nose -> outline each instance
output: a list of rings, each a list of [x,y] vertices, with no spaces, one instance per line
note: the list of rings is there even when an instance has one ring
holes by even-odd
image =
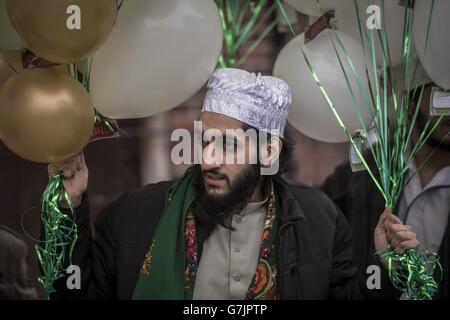
[[[222,150],[221,150],[217,148],[215,143],[211,142],[203,149],[202,162],[202,166],[204,170],[208,170],[218,168],[220,168],[223,163],[223,154]]]

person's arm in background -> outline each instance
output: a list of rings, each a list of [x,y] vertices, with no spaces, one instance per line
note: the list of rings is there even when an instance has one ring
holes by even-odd
[[[356,257],[358,262],[358,277],[366,296],[376,299],[398,299],[402,293],[394,288],[389,280],[386,265],[384,260],[380,260],[375,254],[376,251],[384,252],[387,248],[389,243],[394,242],[391,246],[399,252],[403,252],[405,243],[412,248],[416,248],[418,243],[410,226],[403,225],[389,210],[385,210],[380,216],[371,217],[371,212],[368,207],[354,208],[356,200],[351,197],[367,197],[358,203],[366,204],[371,203],[367,198],[375,196],[371,194],[364,194],[363,190],[372,190],[372,188],[367,189],[360,185],[355,185],[355,174],[361,179],[366,172],[353,173],[348,162],[345,162],[337,167],[334,173],[327,178],[320,188],[323,191],[330,197],[352,226],[355,244],[357,241],[365,243],[364,239],[358,239],[358,233],[355,229],[362,224],[373,225],[374,230],[371,236],[371,244],[365,248],[365,257]],[[381,289],[377,289],[369,290],[366,285],[367,279],[373,273],[367,273],[367,268],[372,265],[380,267],[381,283]],[[369,177],[364,177],[364,183],[370,184],[372,182]],[[352,194],[353,190],[358,190],[358,194]],[[361,252],[355,252],[356,255],[361,255]],[[402,246],[398,245],[402,242]]]
[[[359,266],[355,266],[354,255],[354,241],[358,240],[353,238],[351,227],[339,209],[336,206],[336,226],[334,246],[332,256],[332,269],[330,283],[330,299],[366,299],[377,298],[372,295],[372,291],[366,286],[368,275],[365,273],[366,267]],[[419,243],[415,235],[411,230],[411,226],[403,225],[397,217],[392,214],[391,210],[386,209],[380,217],[373,234],[375,250],[381,253],[385,252],[389,246],[398,253],[401,254],[410,249],[418,249]],[[379,260],[382,269],[387,267],[387,263],[383,258]]]

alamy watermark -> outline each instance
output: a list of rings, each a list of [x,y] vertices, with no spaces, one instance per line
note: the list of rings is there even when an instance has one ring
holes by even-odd
[[[381,290],[381,270],[380,266],[376,265],[369,265],[366,270],[366,273],[368,276],[366,281],[366,285],[369,290]],[[66,285],[67,289],[72,290],[81,290],[81,270],[79,266],[75,265],[70,265],[66,270],[67,277],[66,281]]]
[[[377,29],[377,30],[381,29],[381,8],[377,5],[369,5],[367,8],[366,13],[371,15],[367,18],[366,23],[366,25],[369,30],[372,30]]]
[[[66,20],[66,26],[68,30],[81,30],[81,8],[77,5],[69,5],[67,8],[66,12],[69,16]]]

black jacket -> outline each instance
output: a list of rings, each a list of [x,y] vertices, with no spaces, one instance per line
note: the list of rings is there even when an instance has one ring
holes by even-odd
[[[384,210],[385,205],[382,197],[366,171],[352,173],[349,163],[347,162],[336,168],[335,172],[327,178],[321,188],[336,204],[344,214],[351,225],[355,240],[355,260],[358,265],[369,265],[373,263],[374,259],[374,241],[373,234],[380,216]],[[443,269],[442,280],[438,281],[439,285],[439,290],[435,298],[438,299],[449,299],[450,282],[449,278],[450,240],[450,220],[444,235],[439,252],[441,265]],[[401,295],[398,291],[393,289],[389,282],[385,279],[387,274],[383,273],[384,279],[383,285],[379,293],[381,298],[397,298]],[[439,280],[441,275],[436,272],[436,279]],[[397,212],[394,207],[394,214]]]
[[[275,189],[280,200],[279,252],[278,257],[280,295],[282,299],[333,299],[364,298],[366,294],[364,273],[358,273],[358,269],[353,263],[353,244],[350,227],[342,214],[323,192],[304,186],[292,186],[278,179],[275,184]],[[81,267],[81,290],[67,290],[65,279],[60,279],[55,285],[57,292],[51,296],[57,299],[89,298],[112,299],[131,299],[140,269],[162,212],[165,193],[172,182],[162,182],[126,193],[100,213],[95,223],[95,237],[92,238],[89,223],[89,210],[88,197],[84,196],[81,207],[76,210],[76,214],[79,236],[73,255],[72,263]]]

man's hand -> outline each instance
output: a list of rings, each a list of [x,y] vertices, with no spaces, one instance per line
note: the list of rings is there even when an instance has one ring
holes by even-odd
[[[72,202],[74,208],[81,206],[82,197],[83,193],[87,190],[88,180],[88,169],[86,165],[83,152],[81,152],[76,155],[62,162],[50,164],[48,167],[48,172],[50,177],[56,175],[62,171],[63,173],[63,182],[67,192]],[[67,207],[67,204],[63,203],[60,205],[63,207]]]
[[[382,215],[381,215],[377,226],[376,226],[374,234],[375,248],[380,254],[383,254],[391,248],[399,254],[403,254],[407,249],[417,249],[419,246],[419,242],[416,237],[416,234],[412,230],[411,226],[405,225],[394,215],[392,213],[391,209],[386,208]],[[384,266],[388,266],[385,259],[381,257],[380,260]]]

